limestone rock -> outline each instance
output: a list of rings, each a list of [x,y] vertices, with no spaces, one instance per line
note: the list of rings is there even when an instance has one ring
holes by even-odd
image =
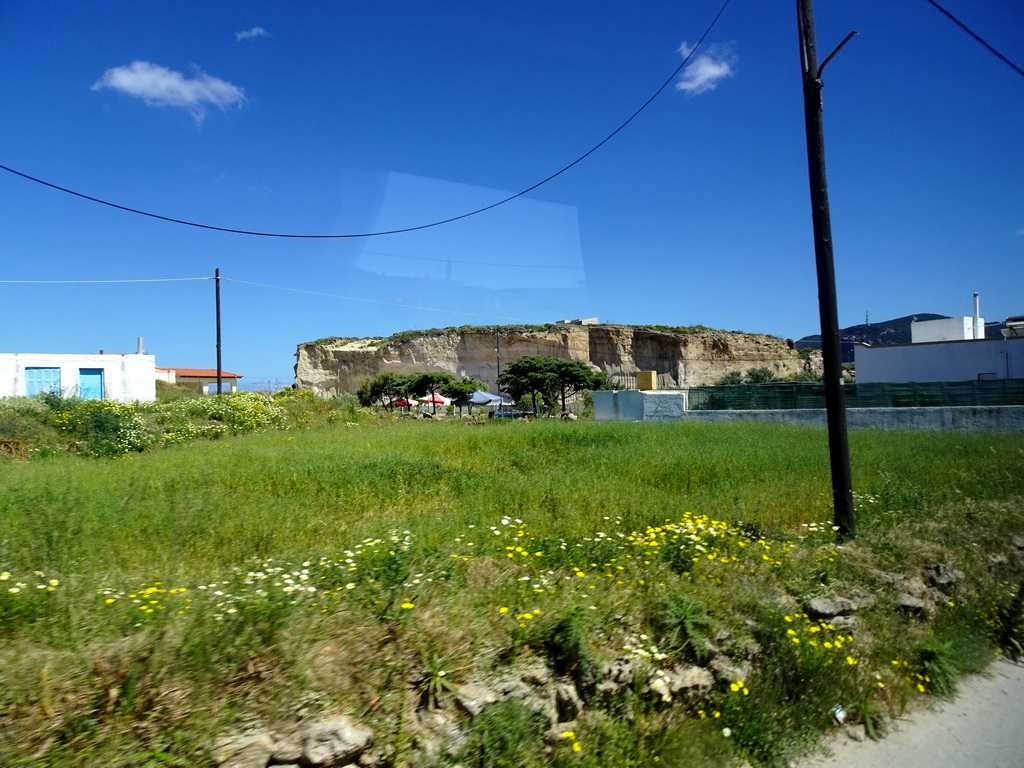
[[[298,733],[290,736],[282,738],[278,738],[275,742],[271,760],[275,763],[285,764],[298,763],[302,757],[303,753],[303,743]]]
[[[522,680],[525,682],[535,686],[543,686],[552,680],[552,672],[547,667],[541,666],[528,670],[522,674]]]
[[[265,768],[270,759],[274,749],[274,740],[269,732],[262,730],[252,734],[235,737],[230,737],[218,740],[214,747],[215,757],[219,768]]]
[[[416,728],[415,743],[418,749],[434,761],[438,760],[443,752],[450,756],[456,755],[464,747],[466,740],[466,735],[455,721],[442,711],[421,711],[416,714]],[[360,765],[371,765],[375,764],[360,757]],[[365,757],[370,758],[370,754],[366,752]]]
[[[636,660],[631,658],[618,658],[613,661],[603,664],[601,672],[602,682],[611,684],[616,687],[627,687],[633,684],[636,674]]]
[[[493,690],[481,684],[472,682],[461,685],[456,694],[456,698],[460,706],[472,717],[479,715],[487,705],[498,701],[499,697]]]
[[[702,667],[690,665],[677,665],[666,672],[666,678],[670,693],[674,695],[688,695],[704,693],[710,690],[714,684],[714,675],[707,669]]]
[[[764,335],[725,332],[706,329],[684,334],[638,326],[610,325],[582,326],[551,326],[531,330],[496,327],[465,327],[402,335],[395,339],[367,339],[333,338],[298,345],[295,386],[328,395],[354,391],[362,381],[385,369],[401,374],[423,371],[440,371],[481,380],[495,389],[498,361],[495,352],[496,334],[500,334],[501,363],[506,363],[524,355],[541,355],[585,362],[611,377],[613,387],[617,376],[631,376],[639,370],[656,370],[664,386],[685,387],[711,384],[730,371],[744,372],[751,367],[768,366],[781,377],[807,370],[807,363],[782,339]]]
[[[821,619],[831,619],[837,616],[844,616],[852,614],[855,610],[855,604],[851,600],[844,598],[824,599],[826,598],[815,598],[808,601],[806,605],[807,611],[811,617]]]
[[[558,724],[576,720],[583,711],[583,703],[576,689],[575,685],[569,682],[559,682],[555,688],[555,701]]]
[[[904,612],[912,616],[917,616],[928,615],[934,612],[935,607],[933,603],[907,593],[903,593],[897,599],[897,607]]]
[[[867,731],[865,725],[858,723],[848,723],[842,726],[842,731],[846,736],[849,739],[856,742],[864,742],[867,738]]]
[[[738,680],[746,680],[750,676],[752,669],[750,662],[737,662],[724,655],[717,655],[712,658],[709,664],[710,668],[719,679],[728,682],[732,682]]]
[[[338,766],[354,760],[373,743],[373,735],[370,730],[357,725],[347,717],[341,716],[313,724],[302,735],[303,753],[305,761],[314,765]]]
[[[939,588],[951,586],[963,581],[966,575],[961,571],[953,569],[946,565],[941,563],[925,565],[925,571],[928,573],[931,584],[935,587]]]

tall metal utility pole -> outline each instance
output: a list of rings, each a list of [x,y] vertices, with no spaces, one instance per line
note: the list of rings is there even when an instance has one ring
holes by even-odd
[[[822,120],[821,71],[836,52],[856,33],[852,31],[819,68],[817,61],[812,0],[797,0],[797,11],[803,86],[808,165],[817,275],[829,447],[834,509],[834,522],[840,540],[853,539],[856,534],[845,403],[842,382],[841,348],[838,318],[829,205],[828,201]]]
[[[221,301],[220,286],[221,280],[219,267],[215,269],[215,300],[216,322],[216,354],[217,376],[217,394],[222,395],[222,345],[221,322]]]

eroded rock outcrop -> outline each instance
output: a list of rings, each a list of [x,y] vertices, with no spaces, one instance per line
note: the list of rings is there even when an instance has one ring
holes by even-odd
[[[687,332],[621,325],[551,325],[535,331],[508,327],[465,327],[419,332],[406,332],[384,339],[331,338],[298,345],[295,386],[328,395],[354,391],[364,379],[386,369],[402,374],[424,371],[441,371],[484,381],[495,391],[499,368],[523,355],[542,355],[586,362],[607,374],[614,384],[617,378],[624,381],[637,371],[658,371],[660,387],[671,388],[710,385],[727,373],[768,366],[781,378],[803,371],[820,369],[820,358],[803,359],[787,340],[765,335],[727,332],[700,328]]]

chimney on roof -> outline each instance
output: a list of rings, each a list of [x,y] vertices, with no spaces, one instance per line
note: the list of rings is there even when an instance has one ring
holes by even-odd
[[[143,337],[137,337],[137,354],[141,355],[145,354],[143,346]]]
[[[973,292],[973,338],[976,340],[985,338],[985,334],[984,325],[980,318],[980,301],[978,292]]]

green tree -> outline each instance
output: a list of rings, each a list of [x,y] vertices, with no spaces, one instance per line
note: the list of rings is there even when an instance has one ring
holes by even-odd
[[[730,371],[715,382],[716,386],[739,385],[744,383],[743,374],[738,371]]]
[[[360,405],[367,407],[382,405],[390,411],[393,407],[393,402],[405,394],[409,384],[408,377],[385,370],[363,381],[355,393]]]
[[[773,370],[765,365],[760,367],[752,368],[747,370],[745,378],[747,383],[754,384],[762,384],[777,381],[777,378]]]
[[[454,400],[463,400],[467,398],[477,391],[488,391],[489,388],[487,384],[478,380],[464,376],[461,380],[453,380],[441,387],[441,394]]]
[[[443,372],[434,371],[411,374],[407,377],[408,383],[408,392],[415,397],[423,397],[429,393],[431,399],[447,386],[455,381],[453,375]],[[436,413],[437,403],[434,401],[432,411]]]
[[[558,380],[552,363],[554,359],[540,356],[523,356],[508,364],[498,378],[498,386],[517,402],[528,396],[532,399],[534,413],[538,413],[537,400],[538,396],[554,403],[558,395]]]
[[[599,371],[595,371],[582,361],[574,360],[550,359],[550,368],[554,376],[560,397],[562,413],[566,411],[566,401],[572,395],[585,390],[593,390],[602,388],[606,381],[605,373]]]

